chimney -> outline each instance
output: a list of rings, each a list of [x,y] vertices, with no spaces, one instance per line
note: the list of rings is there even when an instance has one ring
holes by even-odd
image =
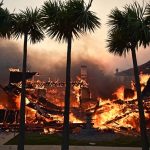
[[[85,80],[86,82],[87,80],[87,66],[86,65],[82,65],[81,68],[81,79]]]

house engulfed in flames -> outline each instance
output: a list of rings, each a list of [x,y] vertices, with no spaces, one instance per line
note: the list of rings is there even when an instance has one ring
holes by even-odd
[[[76,81],[71,81],[71,92],[70,115],[70,127],[72,132],[80,132],[80,129],[85,128],[88,121],[90,125],[91,124],[90,128],[95,128],[99,131],[107,131],[123,133],[134,133],[139,134],[139,122],[138,109],[135,89],[134,82],[131,82],[131,86],[127,88],[123,85],[116,90],[113,94],[114,99],[109,99],[105,100],[100,97],[96,97],[89,88],[87,74],[87,66],[81,66],[81,72],[80,77],[77,77]],[[65,87],[65,82],[48,80],[47,82],[38,80],[34,80],[37,73],[33,72],[27,72],[26,103],[26,125],[28,130],[38,130],[52,133],[57,131],[61,131],[63,122],[64,101]],[[4,88],[1,85],[0,106],[0,124],[2,128],[18,128],[19,120],[20,99],[21,87],[21,79],[22,73],[17,70],[10,70],[10,80],[9,85]],[[141,83],[142,87],[142,91],[144,102],[145,113],[147,124],[147,129],[150,130],[150,78],[149,80],[150,74],[140,74]],[[89,122],[87,118],[91,118]]]

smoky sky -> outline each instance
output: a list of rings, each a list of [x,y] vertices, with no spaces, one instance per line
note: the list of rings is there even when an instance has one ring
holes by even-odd
[[[101,64],[99,67],[99,64],[96,64],[91,61],[86,60],[82,60],[82,64],[86,65],[87,67],[87,78],[89,85],[90,90],[94,97],[96,97],[100,96],[102,98],[106,98],[104,99],[110,98],[112,97],[112,93],[123,83],[117,81],[115,74],[106,73],[107,66],[105,64]],[[80,63],[78,62],[79,63],[75,65],[73,71],[76,68],[80,67]]]
[[[71,76],[72,80],[76,80],[76,76],[80,76],[80,71],[81,65],[86,65],[87,67],[88,76],[88,80],[91,90],[94,95],[104,97],[102,98],[107,98],[111,96],[111,95],[118,86],[120,84],[116,82],[116,81],[113,74],[109,74],[105,73],[106,68],[108,67],[104,64],[96,63],[94,60],[82,57],[81,58],[75,59],[72,62]],[[57,63],[52,61],[51,56],[51,54],[48,55],[47,53],[37,51],[36,53],[30,52],[30,48],[28,51],[28,55],[27,70],[39,72],[39,74],[42,76],[38,77],[43,80],[48,80],[49,77],[54,80],[58,79],[61,80],[65,81],[65,75],[66,69],[65,71],[66,65],[66,58],[60,59]],[[14,42],[12,41],[7,41],[1,40],[0,45],[0,52],[1,50],[0,59],[0,68],[1,72],[0,79],[0,84],[5,85],[8,83],[9,77],[9,68],[19,68],[21,71],[22,63],[22,48]],[[57,58],[57,54],[55,57]]]
[[[9,68],[20,68],[21,65],[22,55],[18,48],[18,46],[12,42],[7,42],[6,40],[6,42],[2,40],[0,40],[0,67],[1,72],[0,75],[0,83],[3,84],[7,84],[9,76]]]

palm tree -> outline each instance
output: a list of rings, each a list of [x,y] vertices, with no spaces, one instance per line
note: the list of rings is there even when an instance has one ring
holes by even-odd
[[[149,28],[147,24],[147,20],[145,17],[145,13],[147,9],[147,5],[142,7],[136,2],[132,3],[134,4],[127,5],[125,6],[123,11],[121,11],[117,8],[113,9],[110,14],[109,17],[108,25],[111,27],[108,33],[107,47],[109,52],[119,56],[126,55],[130,51],[131,51],[133,63],[135,82],[135,83],[137,94],[138,106],[139,112],[140,128],[142,144],[142,149],[144,150],[148,150],[149,146],[148,139],[146,131],[146,123],[145,118],[143,105],[143,101],[141,95],[141,87],[139,77],[138,64],[137,66],[136,50],[138,50],[138,47],[142,45],[145,47],[149,45],[150,39],[150,35]]]
[[[80,34],[82,34],[88,30],[91,32],[94,32],[95,28],[100,26],[99,18],[97,17],[96,16],[94,12],[90,11],[89,10],[93,0],[90,0],[89,5],[86,6],[84,0],[69,0],[64,2],[58,1],[53,1],[49,0],[44,3],[42,10],[43,18],[43,22],[44,28],[45,28],[48,35],[49,36],[56,39],[56,40],[60,42],[60,41],[67,42],[68,45],[67,50],[66,74],[66,82],[65,97],[64,116],[63,137],[62,146],[62,150],[68,150],[69,148],[69,121],[70,101],[70,91],[71,61],[71,51],[72,41],[74,37],[79,38]]]
[[[0,37],[3,38],[10,38],[11,34],[12,20],[12,13],[11,15],[9,11],[6,7],[5,10],[3,7],[2,9],[3,2],[2,0],[0,3]]]
[[[44,34],[42,30],[41,23],[41,19],[40,10],[36,8],[34,10],[32,9],[26,8],[26,10],[25,11],[21,11],[19,14],[14,15],[13,20],[13,26],[12,31],[13,35],[15,38],[24,37],[23,57],[22,76],[22,88],[21,95],[20,114],[20,126],[19,137],[18,150],[24,150],[25,126],[25,106],[26,88],[26,72],[27,54],[27,42],[29,39],[31,43],[36,44],[34,43],[39,42],[44,39]]]

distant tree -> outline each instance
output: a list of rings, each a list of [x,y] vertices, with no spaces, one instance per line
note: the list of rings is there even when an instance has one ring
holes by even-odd
[[[84,1],[85,0],[70,0],[63,2],[59,1],[61,0],[53,1],[50,0],[45,2],[42,8],[43,22],[44,28],[46,29],[46,33],[51,37],[56,39],[56,40],[60,42],[60,41],[67,42],[68,45],[67,50],[66,74],[66,81],[65,98],[64,119],[63,135],[62,150],[68,150],[69,148],[69,121],[70,101],[70,91],[71,61],[71,49],[72,41],[74,37],[79,38],[81,33],[82,34],[88,31],[93,32],[94,32],[95,29],[100,26],[99,18],[95,15],[95,13],[89,10],[91,6],[93,0],[90,0],[89,4],[87,6]]]
[[[25,130],[25,106],[26,88],[26,73],[27,55],[27,41],[30,40],[30,42],[34,44],[43,40],[44,36],[41,25],[41,19],[40,10],[36,8],[35,10],[27,8],[26,9],[25,11],[21,11],[19,14],[15,14],[13,17],[13,24],[12,33],[14,37],[18,39],[20,36],[22,39],[22,35],[24,37],[24,41],[23,56],[22,76],[22,88],[21,95],[20,114],[20,122],[19,137],[18,150],[24,150],[24,146]]]
[[[146,6],[140,6],[136,1],[132,4],[126,5],[122,11],[121,11],[117,8],[113,9],[110,14],[109,17],[108,25],[111,27],[108,33],[108,37],[107,44],[108,50],[110,53],[114,53],[116,55],[122,56],[123,54],[125,57],[127,53],[131,51],[133,63],[135,82],[135,83],[137,94],[138,105],[139,113],[140,126],[142,145],[142,149],[145,150],[149,150],[149,146],[147,134],[146,129],[146,124],[143,105],[143,101],[141,95],[141,87],[139,78],[139,74],[136,55],[136,50],[138,50],[138,47],[142,45],[143,46],[145,47],[149,45],[150,41],[150,31],[149,27],[147,23],[147,20],[145,16],[147,8],[147,4]]]

